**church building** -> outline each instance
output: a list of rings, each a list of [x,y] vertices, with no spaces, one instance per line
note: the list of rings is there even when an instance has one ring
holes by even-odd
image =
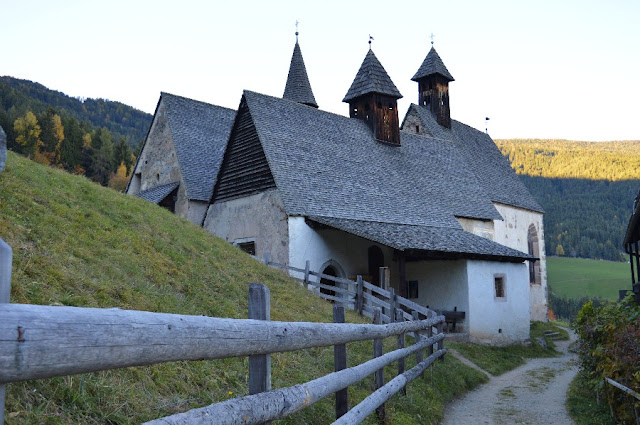
[[[263,257],[268,250],[273,261],[303,269],[308,260],[312,270],[349,279],[358,275],[377,285],[379,267],[388,267],[395,292],[432,309],[465,311],[463,327],[473,341],[505,343],[529,339],[529,320],[546,320],[546,277],[542,211],[488,135],[450,118],[449,86],[454,80],[433,46],[412,79],[418,84],[417,103],[411,105],[400,125],[396,101],[402,96],[370,47],[344,99],[346,116],[319,110],[310,84],[299,44],[296,40],[284,94],[281,98],[245,90],[237,111],[163,93],[126,192],[162,205],[248,252]]]

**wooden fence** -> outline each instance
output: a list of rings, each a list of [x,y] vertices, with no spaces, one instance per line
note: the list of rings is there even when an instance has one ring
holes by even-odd
[[[434,317],[439,313],[396,294],[394,289],[389,286],[388,268],[380,267],[380,287],[366,281],[359,275],[353,280],[324,274],[310,270],[310,262],[306,261],[305,269],[272,262],[268,251],[263,259],[253,256],[257,260],[269,266],[297,273],[302,276],[301,281],[310,289],[314,289],[314,293],[324,299],[337,303],[368,317],[373,318],[374,307],[382,307],[382,323],[392,323],[398,320],[390,311],[400,310],[404,320],[413,320]],[[332,285],[320,283],[322,279],[335,283]],[[317,277],[318,281],[312,280],[312,276]],[[436,332],[441,333],[442,327]],[[413,312],[418,313],[416,318]]]
[[[444,357],[444,332],[433,333],[434,327],[441,331],[445,318],[415,311],[408,315],[396,305],[407,306],[391,293],[385,316],[371,297],[360,296],[362,305],[367,298],[375,324],[348,324],[344,323],[344,305],[334,304],[334,323],[276,322],[269,320],[269,288],[256,284],[250,284],[250,319],[232,319],[123,310],[16,304],[8,304],[10,279],[11,249],[0,240],[0,382],[3,398],[5,383],[182,360],[207,360],[250,355],[249,368],[250,395],[221,402],[202,408],[148,422],[154,424],[214,423],[219,424],[259,424],[285,417],[335,393],[336,397],[336,424],[357,424],[374,411],[384,419],[384,402],[418,376],[437,359]],[[290,387],[270,390],[270,354],[332,345],[334,349],[335,372],[317,379]],[[346,369],[346,342],[374,340],[374,359]],[[345,389],[373,374],[376,391],[349,411]],[[383,367],[398,361],[398,376],[384,384]],[[397,336],[398,349],[387,353],[382,353],[382,338]],[[416,354],[417,365],[407,372],[404,367],[404,358]],[[404,334],[413,333],[415,343],[406,348]],[[4,416],[4,397],[0,408],[0,423]],[[358,278],[362,292],[368,287]],[[427,318],[418,320],[421,313]]]

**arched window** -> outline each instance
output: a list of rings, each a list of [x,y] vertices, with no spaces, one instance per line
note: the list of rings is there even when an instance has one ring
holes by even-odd
[[[529,226],[527,239],[528,243],[528,253],[536,258],[540,258],[539,242],[538,235],[537,231],[533,223]],[[540,267],[540,263],[539,259],[534,261],[529,261],[529,276],[530,284],[541,284]]]
[[[368,248],[368,271],[371,278],[371,283],[377,286],[380,286],[379,268],[384,266],[384,255],[380,247],[373,245]]]

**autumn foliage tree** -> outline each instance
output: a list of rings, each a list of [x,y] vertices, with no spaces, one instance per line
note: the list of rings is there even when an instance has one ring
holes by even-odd
[[[24,117],[17,118],[14,122],[15,141],[20,147],[21,145],[22,152],[30,158],[34,157],[42,144],[40,137],[41,133],[41,128],[38,123],[35,115],[30,111],[25,114]]]

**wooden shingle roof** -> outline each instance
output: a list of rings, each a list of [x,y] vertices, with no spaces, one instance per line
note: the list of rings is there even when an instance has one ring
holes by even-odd
[[[432,46],[429,52],[420,67],[416,73],[412,78],[413,81],[417,81],[422,78],[430,75],[437,74],[441,75],[449,81],[454,81],[454,79],[444,64],[442,60],[436,51]]]
[[[296,42],[293,53],[283,98],[296,102],[317,108],[318,108],[309,80],[299,44]]]
[[[370,48],[353,82],[343,100],[343,102],[348,102],[351,100],[366,94],[375,93],[387,95],[398,99],[403,97],[371,49]]]

